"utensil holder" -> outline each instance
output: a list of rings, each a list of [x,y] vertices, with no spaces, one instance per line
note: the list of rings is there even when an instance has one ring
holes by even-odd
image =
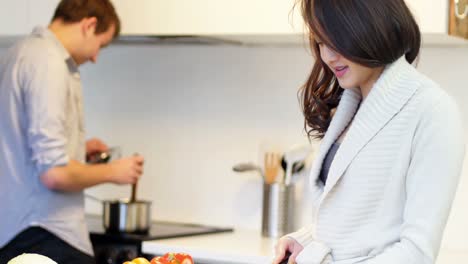
[[[282,183],[275,183],[273,184],[264,184],[263,189],[263,202],[262,225],[262,235],[266,237],[273,237],[277,238],[293,231],[294,215],[294,185],[292,184],[286,185]]]

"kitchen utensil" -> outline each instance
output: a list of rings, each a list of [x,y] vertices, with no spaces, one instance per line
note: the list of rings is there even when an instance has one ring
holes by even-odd
[[[98,152],[87,155],[86,160],[86,162],[91,164],[106,163],[110,161],[112,159],[117,159],[121,157],[121,151],[120,147],[116,146],[117,147],[112,147],[110,148],[106,151],[102,152]]]
[[[468,15],[468,5],[463,6],[465,7],[460,7],[458,6],[462,4],[459,3],[459,0],[454,0],[454,9],[456,17],[462,20],[466,18]],[[464,11],[459,11],[462,10]]]
[[[310,153],[311,153],[311,149],[309,145],[304,145],[306,146],[302,146],[294,147],[290,150],[285,153],[284,156],[286,163],[287,163],[285,176],[284,181],[285,184],[288,185],[291,183],[292,173],[293,164],[300,161],[305,160]]]
[[[284,258],[283,259],[279,264],[287,264],[289,263],[289,259],[291,255],[291,252],[287,251]]]
[[[132,188],[131,193],[130,202],[135,202],[136,200],[136,196],[137,188],[138,178],[135,182],[135,183],[132,184]],[[134,156],[138,156],[139,155],[138,153],[134,153]]]
[[[137,180],[133,185],[132,183],[132,188],[131,193],[130,202],[135,202],[136,200],[136,194],[137,184]]]
[[[9,260],[7,264],[29,264],[33,263],[44,264],[56,264],[58,263],[54,261],[48,257],[45,256],[40,254],[30,253],[24,253],[22,254],[17,256]]]
[[[103,217],[105,229],[109,232],[145,233],[149,232],[149,228],[151,219],[150,214],[151,210],[151,202],[139,200],[136,199],[138,180],[132,186],[130,199],[123,199],[111,201],[104,201],[104,208]],[[136,152],[134,155],[138,155]]]
[[[264,180],[266,184],[271,184],[275,182],[277,177],[280,165],[279,164],[279,154],[270,152],[266,152],[268,153],[265,153],[264,162],[264,167],[265,175]]]
[[[233,166],[233,171],[238,172],[239,172],[258,171],[263,178],[263,172],[261,168],[257,165],[254,164],[250,162],[247,163],[243,163],[237,164]]]
[[[295,185],[286,185],[283,183],[278,182],[276,183],[263,185],[263,198],[262,221],[262,235],[266,237],[273,237],[277,238],[293,231],[294,215],[294,191]]]
[[[103,224],[106,231],[110,233],[135,233],[144,234],[149,231],[151,216],[151,201],[138,200],[132,201],[128,199],[120,199],[118,200],[103,201]]]
[[[132,199],[103,200],[89,194],[85,194],[86,197],[90,199],[101,203],[103,207],[102,224],[107,233],[127,233],[146,234],[149,230],[151,218],[151,201],[139,200],[129,201]]]
[[[301,161],[295,162],[292,167],[292,174],[295,174],[301,172],[305,167],[305,161],[303,160]],[[284,157],[284,155],[281,160],[281,169],[282,167],[283,171],[286,171],[287,165],[286,161]]]

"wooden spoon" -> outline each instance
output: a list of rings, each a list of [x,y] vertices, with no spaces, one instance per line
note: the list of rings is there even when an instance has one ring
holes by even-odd
[[[137,186],[137,182],[136,181],[133,185],[132,183],[132,188],[131,193],[130,202],[132,202],[132,203],[136,201]]]
[[[134,202],[136,201],[137,187],[138,179],[133,185],[132,183],[132,188],[131,193],[130,202]],[[139,153],[134,153],[134,156],[137,156],[138,154]]]
[[[280,165],[279,154],[270,152],[266,152],[265,155],[264,161],[265,177],[264,181],[268,184],[272,184],[276,182],[277,181],[277,177]]]

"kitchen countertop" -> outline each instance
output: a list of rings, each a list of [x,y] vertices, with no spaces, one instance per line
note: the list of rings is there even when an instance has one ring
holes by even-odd
[[[233,232],[181,238],[149,241],[143,242],[142,249],[144,253],[156,255],[161,255],[168,252],[183,252],[191,255],[197,263],[250,264],[260,264],[269,263],[272,255],[276,239],[263,238],[259,231],[243,230],[236,230]]]
[[[168,252],[181,252],[189,254],[193,257],[197,264],[217,264],[221,263],[226,264],[264,264],[271,263],[271,259],[273,255],[276,239],[265,238],[260,235],[260,231],[244,230],[235,230],[234,232],[181,238],[149,241],[143,242],[142,249],[144,253],[156,255],[161,255]],[[468,249],[461,249],[455,250],[445,249],[441,249],[437,263],[438,264],[468,263]]]

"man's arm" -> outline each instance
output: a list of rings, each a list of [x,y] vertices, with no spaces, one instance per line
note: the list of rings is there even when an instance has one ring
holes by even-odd
[[[88,165],[68,157],[67,150],[68,139],[66,129],[69,91],[67,77],[70,74],[62,58],[45,45],[44,52],[30,54],[18,63],[19,69],[18,78],[21,83],[25,106],[25,112],[27,116],[26,129],[27,146],[31,153],[30,161],[34,163],[36,171],[35,176],[40,177],[41,182],[50,189],[62,191],[76,191],[105,182],[110,182],[122,184],[135,182],[142,173],[143,158],[138,156],[117,160],[105,165]]]
[[[70,160],[68,164],[64,166],[59,166],[53,167],[44,172],[40,177],[43,184],[48,188],[52,190],[63,191],[80,191],[88,187],[107,182],[119,184],[131,184],[136,182],[143,172],[143,157],[139,156],[134,156],[127,158],[113,161],[108,164],[102,164],[92,165],[84,164],[75,160]]]

